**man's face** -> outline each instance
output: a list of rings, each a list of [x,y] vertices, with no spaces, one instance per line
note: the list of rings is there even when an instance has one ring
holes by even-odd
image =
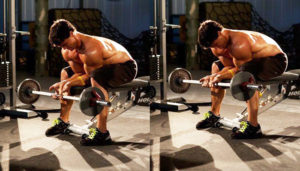
[[[224,48],[224,47],[226,44],[224,37],[221,33],[222,32],[218,32],[218,36],[216,40],[213,41],[210,47],[213,48]]]
[[[73,34],[73,32],[70,32],[70,36],[62,42],[59,46],[65,49],[72,50],[76,49],[77,47],[77,43],[76,39]]]

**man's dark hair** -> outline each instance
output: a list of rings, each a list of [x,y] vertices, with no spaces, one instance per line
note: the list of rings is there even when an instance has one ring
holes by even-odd
[[[223,27],[222,25],[215,21],[209,20],[205,20],[207,21],[202,22],[198,30],[198,43],[202,46],[208,48],[206,47],[210,47],[214,40],[216,40],[218,36],[218,31],[220,31],[224,28]]]
[[[66,39],[70,36],[70,31],[75,31],[76,29],[70,22],[64,19],[60,19],[55,21],[54,22],[50,28],[49,37],[49,41],[52,46],[59,45]]]

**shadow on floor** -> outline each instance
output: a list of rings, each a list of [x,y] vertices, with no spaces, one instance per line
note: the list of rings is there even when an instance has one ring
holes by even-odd
[[[201,165],[201,170],[219,170],[215,166],[213,157],[207,150],[197,145],[191,144],[187,144],[179,148],[175,147],[172,142],[172,137],[170,129],[168,113],[161,112],[163,113],[161,115],[151,116],[151,134],[155,137],[159,136],[160,142],[160,170],[165,170],[188,169],[195,169]],[[151,168],[153,171],[153,161],[151,161]],[[176,135],[183,133],[184,132],[180,132]]]
[[[78,151],[90,166],[95,169],[114,166],[116,164],[108,159],[112,156],[116,158],[121,162],[125,164],[131,162],[135,162],[134,166],[134,170],[143,170],[146,168],[133,160],[137,157],[141,157],[143,161],[149,160],[149,155],[146,151],[145,154],[146,155],[134,154],[136,150],[147,148],[149,145],[149,141],[148,143],[143,140],[143,142],[134,142],[138,137],[139,141],[141,137],[145,137],[142,139],[146,139],[150,136],[147,134],[137,134],[132,138],[125,141],[117,141],[121,137],[114,138],[114,141],[112,145],[102,146],[81,146],[79,142],[80,142],[81,137],[70,135],[59,135],[57,138],[63,141],[67,141],[71,143]]]
[[[263,137],[258,139],[251,139],[241,140],[231,139],[230,135],[232,131],[223,129],[213,128],[207,129],[208,132],[219,135],[230,145],[232,149],[237,155],[251,170],[262,169],[271,169],[275,167],[278,169],[280,168],[285,169],[289,168],[293,168],[297,165],[300,166],[300,150],[291,146],[285,145],[285,144],[299,140],[300,136],[289,136],[297,134],[295,131],[300,129],[300,125],[299,127],[288,127],[283,131],[278,134],[268,135],[267,133],[270,131],[265,131]],[[266,158],[257,152],[259,151],[261,152],[262,150],[267,152],[271,156],[267,158],[276,158],[276,162],[268,162]],[[291,152],[293,157],[290,156],[292,155],[288,155],[284,152]]]
[[[61,170],[59,161],[57,157],[50,151],[46,149],[42,148],[33,148],[27,151],[22,151],[21,146],[19,131],[17,119],[11,119],[10,121],[0,122],[0,134],[2,138],[0,140],[0,154],[3,153],[3,150],[9,150],[8,152],[4,152],[9,154],[8,158],[9,166],[9,170],[15,170],[13,171],[23,170],[21,171],[28,170],[32,171],[39,170]]]

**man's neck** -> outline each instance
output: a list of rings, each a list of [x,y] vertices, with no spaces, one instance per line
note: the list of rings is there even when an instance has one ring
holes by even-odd
[[[225,39],[226,44],[225,42],[225,48],[227,48],[230,42],[230,30],[228,29],[224,29],[223,34],[223,35]]]
[[[82,33],[78,32],[77,31],[75,35],[77,42],[77,47],[79,48],[76,48],[76,51],[80,53],[84,51],[85,50],[84,41],[83,43],[84,40],[82,36],[83,36]]]

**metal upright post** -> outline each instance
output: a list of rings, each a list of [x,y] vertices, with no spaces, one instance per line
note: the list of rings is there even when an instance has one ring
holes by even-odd
[[[6,19],[7,15],[7,5],[6,0],[3,0],[3,33],[4,35],[7,34],[7,17]],[[3,57],[5,58],[2,58],[2,60],[7,61],[7,53],[5,50],[3,53]],[[6,40],[5,42],[7,43]]]
[[[161,87],[161,100],[166,101],[167,99],[167,65],[166,48],[166,11],[166,0],[160,0],[160,53],[163,58],[163,81]]]
[[[7,11],[6,8],[7,10],[6,5],[6,0],[3,0],[3,32],[5,35],[6,31],[6,16],[7,18],[6,11]]]
[[[10,90],[10,107],[15,108],[16,106],[16,43],[15,41],[16,37],[15,30],[16,32],[15,19],[15,0],[10,0],[8,1],[9,5],[9,25],[8,30],[9,48],[9,58],[12,64],[12,87]]]
[[[154,5],[153,3],[154,7],[154,13],[153,18],[154,16],[154,21],[153,25],[154,31],[153,29],[154,33],[155,41],[158,39],[156,39],[157,35],[157,0],[154,0]],[[157,55],[157,42],[155,42],[154,47],[153,54]]]

